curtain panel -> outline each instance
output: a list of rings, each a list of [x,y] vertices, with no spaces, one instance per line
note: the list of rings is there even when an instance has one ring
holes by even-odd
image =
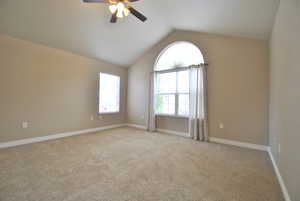
[[[150,75],[149,99],[149,109],[148,116],[147,131],[154,132],[156,131],[156,118],[155,114],[156,96],[156,91],[155,93],[156,85],[156,73],[154,72],[153,71]]]
[[[190,110],[189,119],[189,136],[195,140],[204,141],[208,141],[208,122],[207,99],[207,70],[206,65],[201,65],[199,66],[192,66],[189,71],[190,91],[190,102],[189,106]]]

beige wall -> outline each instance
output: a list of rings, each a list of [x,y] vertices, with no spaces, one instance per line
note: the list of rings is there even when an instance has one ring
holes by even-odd
[[[133,124],[146,125],[148,110],[149,72],[153,70],[154,63],[161,50],[171,43],[177,41],[189,41],[197,45],[202,51],[209,66],[208,70],[209,116],[209,124],[210,136],[227,139],[264,145],[268,144],[268,112],[269,90],[269,66],[268,43],[264,41],[244,38],[183,31],[175,31],[152,48],[135,63],[128,71],[128,121]],[[159,127],[183,132],[187,132],[187,120],[173,119],[164,118],[158,124]],[[224,129],[219,129],[219,123],[224,123]]]
[[[296,0],[281,0],[280,6],[277,15],[273,31],[271,43],[271,69],[270,122],[270,143],[272,150],[274,156],[289,192],[292,201],[300,201],[300,190],[299,192],[300,176],[300,120],[299,116],[300,112],[300,1]]]
[[[181,132],[187,132],[188,128],[188,118],[179,117],[173,118],[172,118],[165,116],[158,116],[156,120],[156,123],[157,127],[163,129],[176,131]]]
[[[0,142],[42,136],[64,132],[98,127],[126,122],[126,99],[127,77],[127,70],[115,66],[107,63],[72,54],[65,51],[59,50],[12,38],[4,35],[0,35],[0,138]],[[105,115],[102,120],[97,117],[98,105],[97,95],[98,85],[98,72],[109,72],[121,76],[122,95],[121,113],[114,115]],[[22,129],[20,124],[24,121],[29,121],[29,129]],[[95,121],[89,120],[93,114]]]

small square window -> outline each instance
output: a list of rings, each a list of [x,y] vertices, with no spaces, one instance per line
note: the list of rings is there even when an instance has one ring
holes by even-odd
[[[171,72],[173,73],[166,73],[158,74],[157,79],[157,87],[158,93],[162,94],[163,93],[176,93],[176,72]]]
[[[156,108],[156,112],[159,114],[171,115],[175,115],[175,95],[173,94],[171,95],[158,95],[157,97]]]

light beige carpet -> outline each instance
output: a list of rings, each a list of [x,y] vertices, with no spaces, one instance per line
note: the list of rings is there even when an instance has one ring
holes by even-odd
[[[7,201],[151,201],[284,201],[269,158],[267,153],[222,145],[197,142],[189,139],[161,134],[152,134],[139,130],[128,128],[120,128],[107,131],[22,146],[0,150],[0,201]]]

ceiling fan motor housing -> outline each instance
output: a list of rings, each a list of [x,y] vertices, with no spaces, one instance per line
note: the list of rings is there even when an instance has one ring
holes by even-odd
[[[110,11],[112,12],[112,16],[110,22],[112,23],[116,23],[118,17],[119,18],[123,18],[123,14],[126,16],[130,13],[136,17],[143,22],[144,22],[148,19],[144,15],[132,7],[128,5],[129,3],[138,1],[140,0],[83,0],[83,2],[94,3],[107,3],[111,6],[116,6],[112,8],[110,6]],[[117,7],[118,5],[118,9]]]

